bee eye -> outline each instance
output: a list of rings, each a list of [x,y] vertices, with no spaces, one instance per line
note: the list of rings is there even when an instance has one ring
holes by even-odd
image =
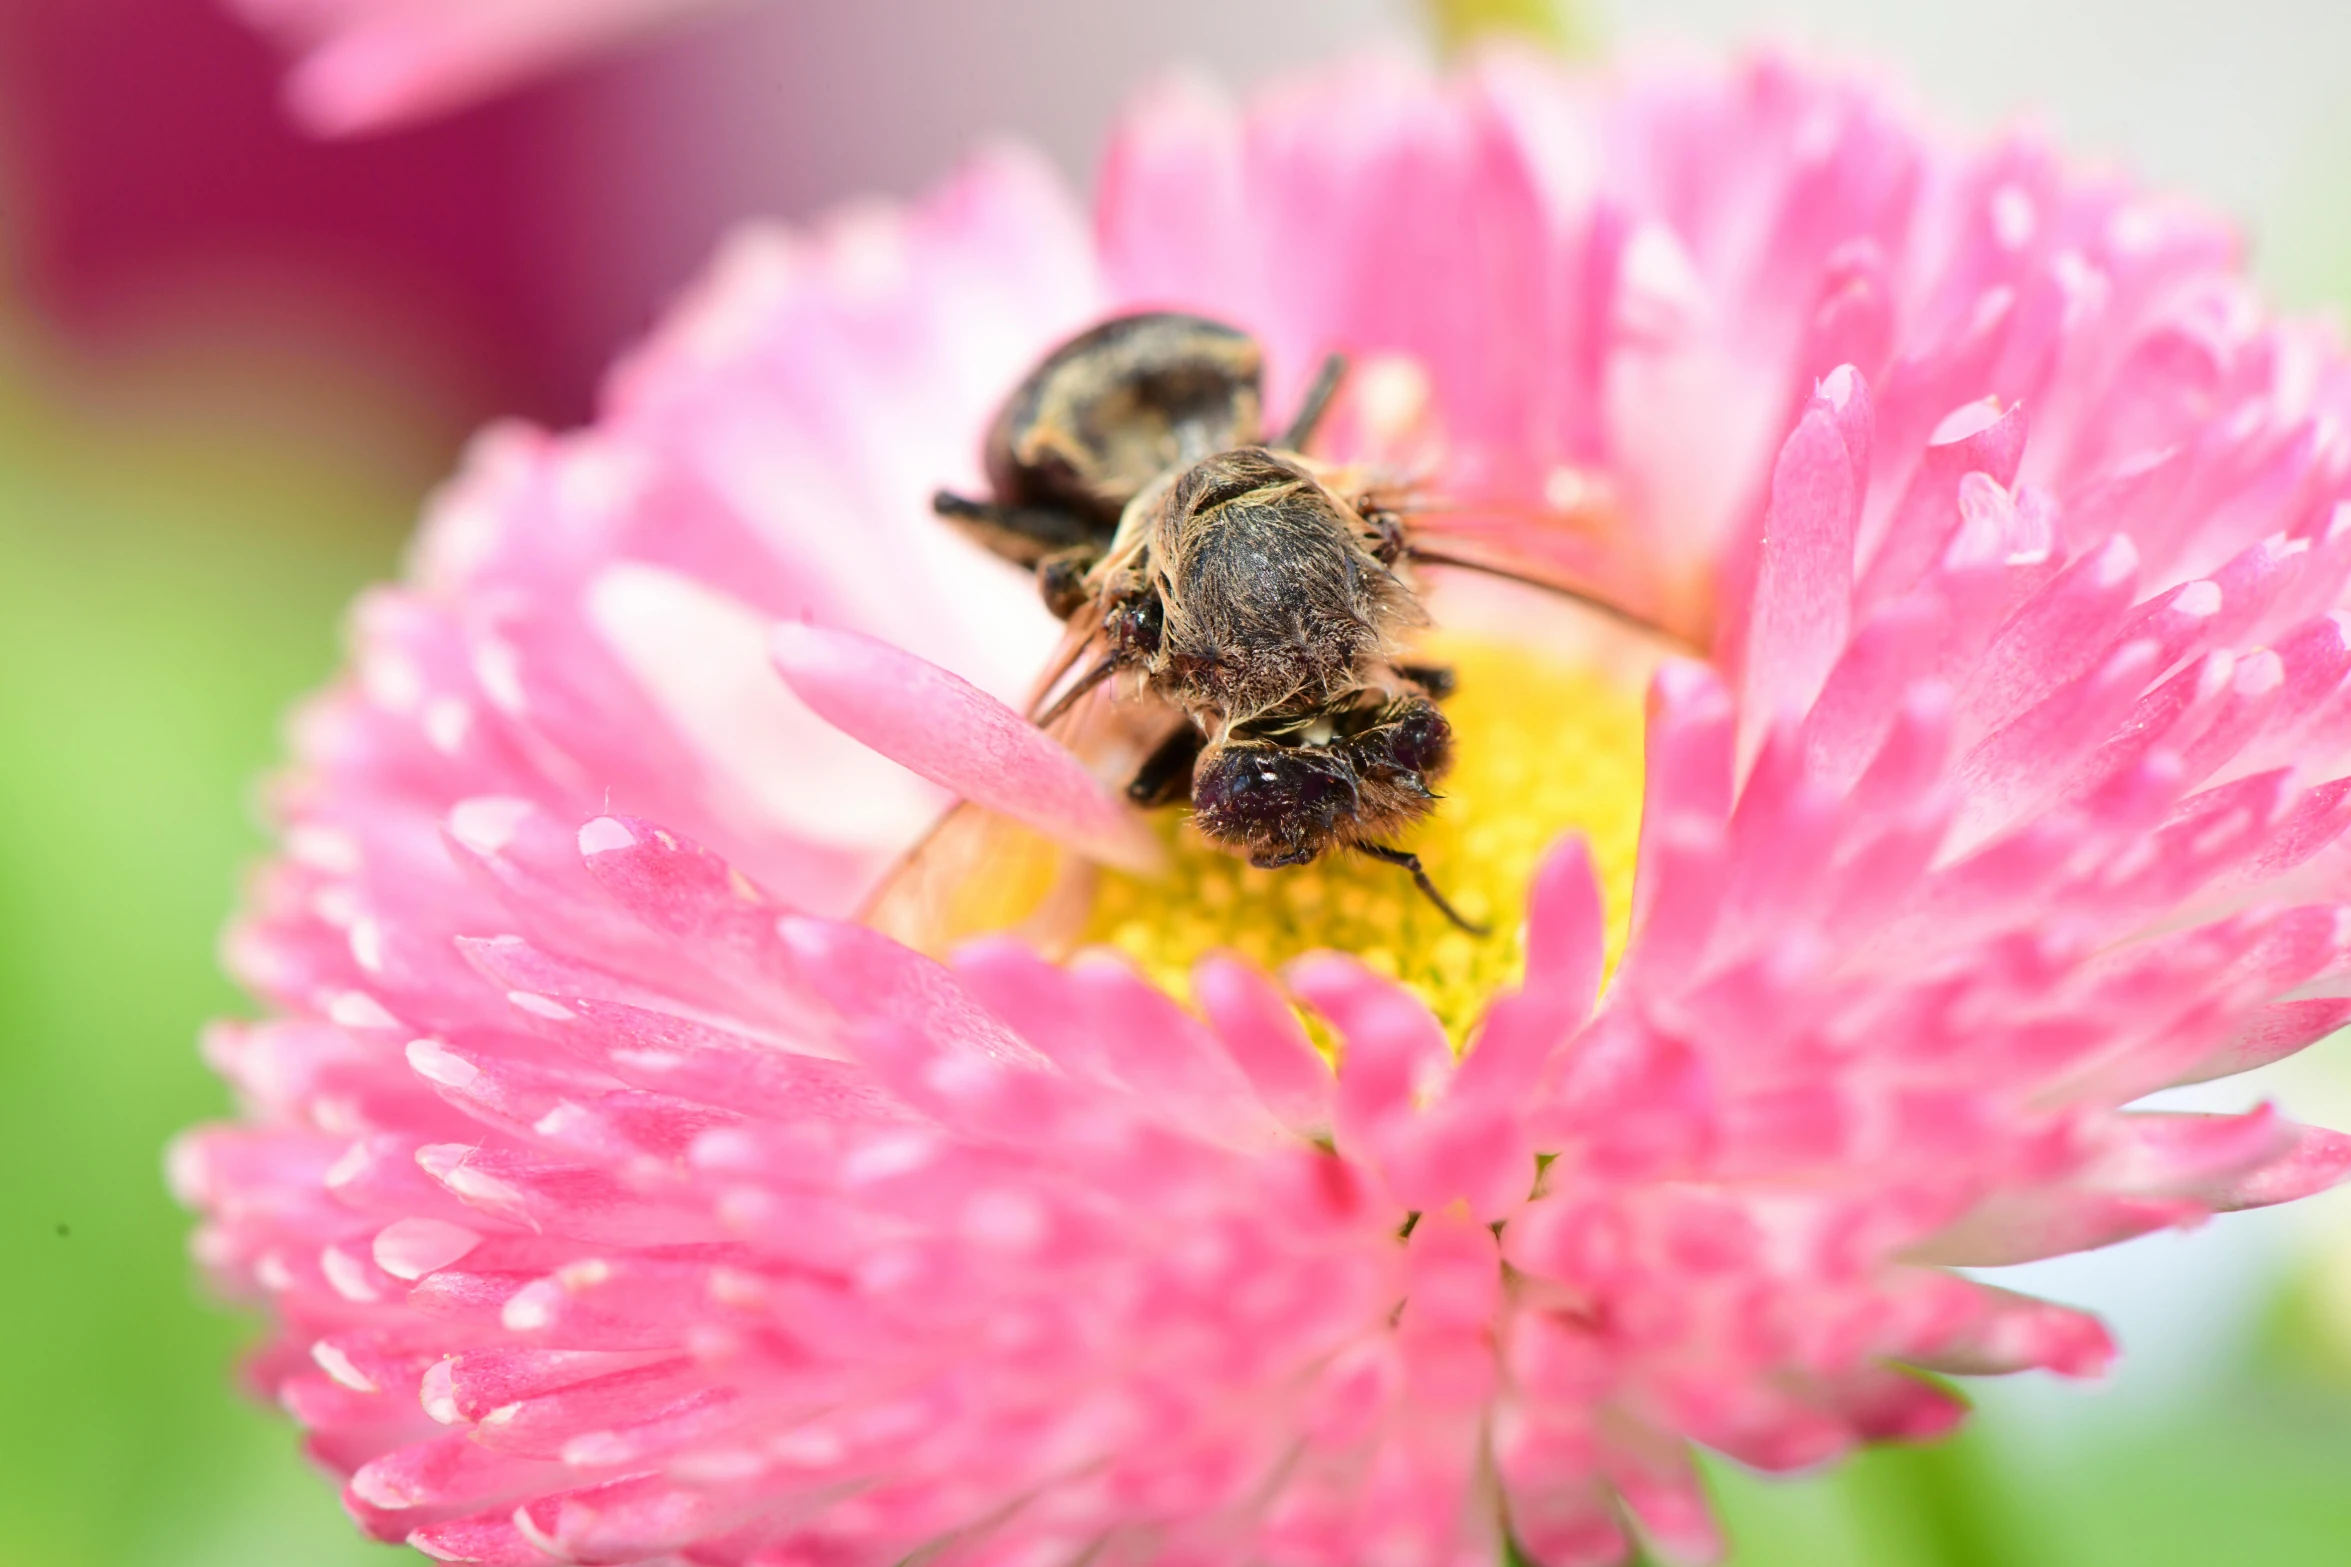
[[[1419,705],[1396,724],[1388,739],[1388,752],[1396,765],[1411,772],[1424,774],[1441,771],[1449,759],[1451,739],[1450,725],[1440,712],[1430,706]]]
[[[1148,594],[1121,604],[1111,612],[1106,621],[1105,630],[1113,646],[1119,651],[1155,657],[1161,646],[1164,615],[1162,602],[1156,594]]]

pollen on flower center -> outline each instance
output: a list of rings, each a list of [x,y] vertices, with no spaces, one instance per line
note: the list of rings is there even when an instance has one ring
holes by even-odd
[[[1191,966],[1209,951],[1228,947],[1269,968],[1317,948],[1347,952],[1420,993],[1459,1043],[1496,989],[1515,982],[1522,969],[1526,886],[1544,851],[1565,831],[1585,834],[1605,890],[1611,963],[1626,939],[1642,797],[1642,703],[1638,692],[1608,673],[1513,644],[1448,633],[1428,639],[1427,653],[1454,666],[1460,685],[1444,706],[1456,734],[1456,760],[1436,811],[1400,844],[1420,854],[1437,884],[1467,917],[1491,926],[1492,935],[1476,938],[1450,925],[1397,868],[1337,853],[1310,865],[1265,872],[1205,843],[1177,811],[1161,818],[1172,862],[1159,878],[1104,873],[1084,938],[1124,950],[1170,993],[1185,995]]]

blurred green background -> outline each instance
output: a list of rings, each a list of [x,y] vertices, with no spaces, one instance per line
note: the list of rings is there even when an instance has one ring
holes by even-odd
[[[288,698],[331,672],[338,607],[359,584],[390,569],[416,484],[305,426],[289,389],[203,387],[181,379],[91,407],[17,344],[0,355],[0,1025],[0,1558],[9,1567],[269,1567],[387,1559],[351,1534],[330,1492],[296,1462],[288,1426],[232,1389],[230,1360],[253,1328],[201,1302],[183,1252],[188,1222],[163,1192],[159,1154],[175,1129],[224,1110],[224,1095],[192,1051],[196,1022],[239,1005],[213,961],[214,933],[259,839],[247,805]]]
[[[255,1325],[207,1304],[184,1258],[187,1221],[163,1191],[160,1151],[175,1130],[227,1108],[192,1043],[200,1021],[241,1005],[214,965],[214,936],[261,841],[249,806],[288,701],[333,670],[340,609],[359,585],[391,572],[418,503],[476,421],[507,408],[568,420],[588,407],[592,371],[708,246],[731,201],[798,211],[841,179],[906,186],[976,126],[1016,120],[958,103],[930,141],[890,143],[912,174],[818,144],[755,188],[716,179],[694,204],[532,214],[525,196],[563,185],[561,152],[662,123],[680,88],[678,57],[620,68],[374,151],[297,147],[274,124],[266,57],[190,0],[11,0],[0,24],[0,590],[0,1567],[317,1567],[401,1559],[355,1538],[282,1420],[237,1391],[231,1366]],[[2240,1562],[2335,1567],[2351,1559],[2351,1205],[2339,1197],[2045,1270],[2029,1282],[2111,1313],[2127,1355],[2106,1391],[1993,1386],[1969,1435],[1933,1450],[1877,1452],[1824,1478],[1772,1483],[1715,1466],[1738,1562],[1790,1567],[2151,1567]],[[615,235],[651,211],[667,226],[612,247],[632,264],[558,309],[532,284],[558,236]],[[2351,274],[2324,186],[2261,210],[2312,212],[2283,270],[2291,294]],[[2351,1125],[2340,1039],[2272,1085],[2302,1114]],[[1317,53],[1358,34],[1378,0],[1298,7],[1276,55]],[[73,118],[97,92],[148,98],[145,138],[110,144]],[[2251,3],[2279,59],[2335,10]],[[1158,9],[1122,3],[1098,14],[1125,18],[1121,62],[1164,56]],[[734,142],[703,100],[713,168]],[[817,59],[859,57],[836,27]],[[2193,30],[2165,45],[2192,62],[2202,46]],[[2161,98],[2160,69],[2131,92]],[[2103,77],[2085,101],[2117,101]]]

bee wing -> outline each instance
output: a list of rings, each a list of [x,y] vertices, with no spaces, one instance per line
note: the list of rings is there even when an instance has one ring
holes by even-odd
[[[1699,612],[1678,603],[1679,598],[1639,565],[1636,553],[1615,539],[1613,517],[1597,508],[1548,508],[1532,505],[1436,502],[1400,511],[1406,558],[1420,566],[1468,570],[1509,579],[1573,599],[1618,621],[1699,650],[1710,636]]]
[[[964,800],[957,802],[883,880],[860,913],[861,922],[917,950],[941,957],[963,939],[983,932],[1009,930],[1025,933],[1047,948],[1061,948],[1082,916],[1093,873],[1092,864],[1041,832]]]

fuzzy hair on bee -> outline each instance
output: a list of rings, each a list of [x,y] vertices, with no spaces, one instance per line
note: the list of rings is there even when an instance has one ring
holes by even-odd
[[[1158,598],[1158,646],[1145,657],[1146,684],[1207,729],[1228,729],[1393,681],[1383,673],[1400,653],[1399,632],[1428,620],[1417,598],[1373,550],[1377,536],[1355,512],[1294,461],[1253,446],[1211,456],[1187,469],[1150,511],[1138,562],[1105,585],[1114,602],[1128,603],[1141,594]]]

